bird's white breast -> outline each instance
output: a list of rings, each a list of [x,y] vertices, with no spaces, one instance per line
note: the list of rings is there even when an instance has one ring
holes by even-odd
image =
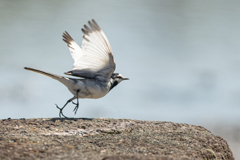
[[[80,89],[80,92],[78,94],[78,98],[86,98],[97,99],[103,97],[108,93],[110,86],[110,82],[106,82],[104,83],[97,81],[93,79],[85,79],[83,80],[79,80],[72,85],[72,87],[68,88],[73,95],[77,96],[76,93],[77,90]]]

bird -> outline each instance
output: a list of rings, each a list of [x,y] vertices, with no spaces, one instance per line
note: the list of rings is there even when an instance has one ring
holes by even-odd
[[[94,19],[93,20],[88,21],[88,25],[85,24],[82,29],[83,35],[82,45],[80,49],[80,47],[73,39],[67,31],[64,32],[62,36],[68,47],[72,57],[74,61],[72,70],[64,73],[69,76],[74,76],[74,78],[71,77],[61,76],[40,70],[28,67],[24,67],[24,69],[35,72],[54,79],[60,82],[67,87],[69,91],[73,94],[73,97],[68,100],[61,108],[56,104],[55,104],[59,111],[59,117],[69,118],[63,114],[63,109],[71,102],[76,106],[72,111],[76,114],[79,107],[79,98],[82,99],[86,98],[91,99],[97,99],[103,97],[123,80],[130,80],[119,73],[114,73],[116,66],[111,47],[109,42],[106,36],[102,30]],[[73,102],[77,98],[77,103]]]

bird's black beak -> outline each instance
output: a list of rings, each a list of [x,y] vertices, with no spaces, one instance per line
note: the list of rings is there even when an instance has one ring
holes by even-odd
[[[129,78],[123,78],[123,80],[129,80]]]

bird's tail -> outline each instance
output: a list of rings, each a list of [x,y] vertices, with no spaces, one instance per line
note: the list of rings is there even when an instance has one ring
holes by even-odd
[[[27,67],[24,67],[24,69],[38,73],[54,79],[57,80],[65,85],[67,85],[68,84],[70,79],[66,77],[61,76],[50,73],[36,69]]]

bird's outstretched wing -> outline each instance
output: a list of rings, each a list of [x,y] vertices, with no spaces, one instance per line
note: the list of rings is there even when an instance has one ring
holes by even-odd
[[[73,69],[70,71],[65,73],[65,74],[79,77],[90,78],[94,78],[109,79],[114,71],[115,69],[115,64],[114,59],[109,41],[104,33],[98,25],[95,20],[91,20],[93,21],[88,21],[89,27],[86,24],[82,30],[83,34],[84,32],[82,44],[82,50],[67,32],[63,33],[63,39],[67,44],[71,53],[72,57],[74,60]]]

